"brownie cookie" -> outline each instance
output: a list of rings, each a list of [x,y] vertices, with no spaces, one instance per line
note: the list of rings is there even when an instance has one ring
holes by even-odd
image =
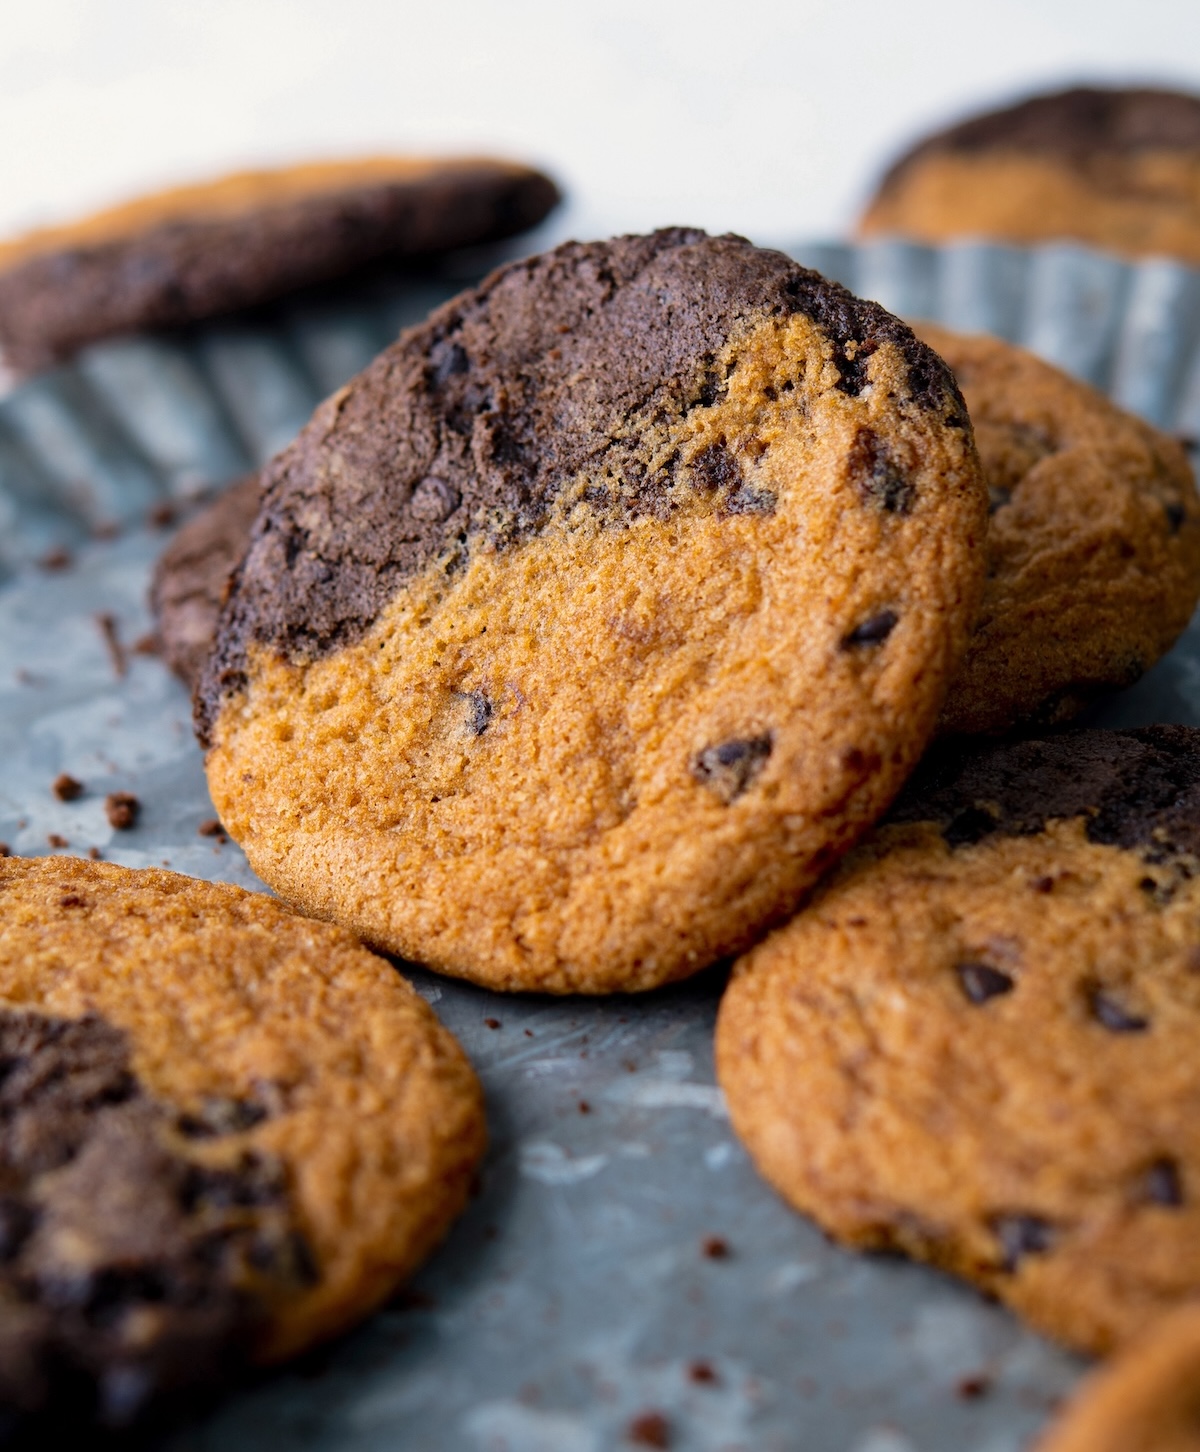
[[[260,500],[259,476],[256,472],[232,484],[179,529],[156,564],[150,587],[150,601],[164,658],[172,670],[193,690],[205,661],[212,648],[217,623],[229,581],[247,545]]]
[[[965,409],[946,366],[898,320],[783,257],[739,239],[680,229],[560,249],[507,267],[414,327],[333,399],[264,474],[265,498],[196,700],[210,786],[220,817],[261,875],[286,898],[395,952],[498,988],[565,992],[645,989],[698,970],[790,910],[823,869],[875,820],[909,771],[931,730],[978,601],[987,503]]]
[[[245,1364],[275,1361],[350,1325],[382,1301],[437,1242],[464,1202],[485,1139],[479,1086],[456,1043],[398,974],[342,930],[300,918],[270,898],[162,872],[68,859],[0,859],[0,1426],[61,1412],[115,1426],[141,1421],[236,1375]]]
[[[1200,1304],[1192,1303],[1156,1321],[1120,1355],[1087,1378],[1075,1396],[1036,1447],[1034,1452],[1200,1452]]]
[[[1164,254],[1200,265],[1200,97],[1163,90],[1078,88],[1029,99],[1015,106],[978,116],[919,142],[889,169],[860,222],[861,234],[895,233],[934,242],[970,234],[1024,244],[1069,238],[1130,256]]]
[[[938,728],[943,732],[1001,732],[1019,723],[1053,724],[1067,720],[1108,690],[1128,685],[1169,649],[1186,625],[1200,595],[1200,506],[1188,457],[1178,443],[1111,403],[1102,394],[1014,346],[990,337],[967,337],[921,323],[916,330],[952,367],[966,399],[991,499],[987,583],[966,658],[953,683]]]
[[[43,367],[100,338],[147,328],[172,327],[262,303],[382,259],[418,257],[513,235],[539,223],[560,198],[555,185],[541,173],[518,165],[486,159],[441,160],[387,157],[243,173],[142,198],[69,225],[45,230],[0,245],[0,346],[9,365],[23,372]]]
[[[960,1274],[1012,1306],[1041,1330],[1088,1351],[1106,1351],[1200,1287],[1200,729],[1153,727],[1129,731],[1080,731],[977,750],[934,748],[881,827],[845,861],[807,909],[741,960],[720,1009],[716,1063],[735,1127],[771,1184],[840,1239],[862,1247],[895,1248]]]

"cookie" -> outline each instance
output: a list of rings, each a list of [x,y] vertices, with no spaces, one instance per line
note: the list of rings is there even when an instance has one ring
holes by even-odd
[[[1200,1304],[1192,1303],[1161,1318],[1121,1354],[1088,1377],[1043,1438],[1037,1442],[1033,1452],[1200,1452]]]
[[[1167,255],[1200,265],[1200,97],[1166,90],[1078,88],[1031,98],[1015,106],[980,115],[920,141],[889,169],[859,223],[862,235],[896,233],[935,243],[961,236],[981,236],[1023,244],[1072,239],[1129,256]]]
[[[1161,726],[1129,731],[1082,731],[974,750],[935,747],[880,829],[845,861],[804,912],[740,960],[719,1011],[716,1066],[736,1129],[768,1181],[850,1246],[898,1249],[964,1276],[1055,1337],[1083,1350],[1106,1352],[1200,1289],[1200,873],[1200,729]]]
[[[163,655],[171,669],[193,690],[211,648],[229,580],[246,547],[260,500],[259,476],[256,472],[233,483],[182,526],[165,549],[155,567],[150,588],[150,602]]]
[[[1178,443],[1113,404],[1104,395],[1012,345],[990,337],[967,337],[921,323],[916,330],[952,367],[967,402],[991,499],[987,585],[965,661],[954,680],[938,727],[942,732],[997,733],[1022,725],[1063,723],[1112,689],[1128,685],[1169,649],[1190,618],[1200,594],[1200,506],[1188,457]]]
[[[7,363],[23,373],[43,367],[98,339],[147,328],[175,327],[237,309],[254,306],[380,260],[418,257],[513,235],[540,222],[560,198],[554,183],[536,170],[496,160],[383,157],[247,172],[144,197],[72,224],[36,232],[0,245],[0,343]]]
[[[275,1361],[346,1328],[384,1300],[435,1244],[462,1206],[485,1139],[479,1086],[456,1043],[391,966],[362,949],[347,932],[300,918],[270,898],[165,872],[63,859],[4,859],[0,872],[0,1423],[70,1413],[115,1427],[139,1421],[236,1375],[244,1364]]]
[[[978,599],[986,502],[965,409],[946,366],[899,321],[783,257],[738,239],[678,229],[560,249],[504,268],[406,334],[333,399],[264,474],[265,498],[196,699],[211,794],[221,818],[265,881],[305,911],[342,922],[388,950],[497,988],[595,992],[643,989],[690,974],[754,937],[881,813],[931,731]]]

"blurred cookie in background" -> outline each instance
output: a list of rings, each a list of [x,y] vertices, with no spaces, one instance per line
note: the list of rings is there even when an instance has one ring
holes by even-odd
[[[1014,106],[980,115],[921,140],[890,167],[859,223],[861,235],[891,233],[936,242],[960,236],[986,237],[1026,244],[1068,238],[1133,257],[1162,253],[1200,266],[1200,97],[1157,88],[1107,89],[1082,87],[1030,98]]]
[[[437,159],[378,157],[247,172],[142,197],[71,224],[39,231],[0,245],[0,344],[7,366],[24,374],[63,360],[81,346],[106,337],[149,328],[174,327],[261,303],[385,259],[413,259],[515,235],[539,223],[559,201],[559,190],[548,177],[529,167],[487,158]]]
[[[940,733],[999,733],[1023,723],[1054,724],[1067,721],[1108,692],[1129,685],[1168,650],[1187,624],[1200,595],[1200,504],[1187,455],[1177,442],[1112,403],[1103,394],[1011,344],[986,336],[966,336],[924,322],[915,329],[951,366],[967,403],[991,500],[986,591],[964,662],[951,687],[939,724]]]

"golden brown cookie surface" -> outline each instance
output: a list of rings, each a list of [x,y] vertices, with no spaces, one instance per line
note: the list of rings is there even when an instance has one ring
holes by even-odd
[[[197,700],[214,803],[259,873],[288,899],[413,959],[498,987],[573,992],[647,988],[699,969],[790,908],[823,867],[882,811],[928,735],[977,598],[985,502],[966,416],[944,366],[894,318],[783,258],[739,240],[680,230],[560,250],[510,267],[414,329],[323,409],[267,474],[265,502]]]
[[[298,917],[270,898],[166,873],[73,859],[0,859],[0,1231],[5,1252],[0,1270],[0,1403],[28,1415],[53,1407],[64,1385],[102,1421],[121,1425],[198,1383],[220,1382],[249,1361],[273,1361],[344,1329],[379,1304],[436,1242],[462,1206],[484,1139],[479,1085],[456,1043],[398,974],[341,930]]]
[[[1200,1452],[1200,1305],[1189,1304],[1153,1323],[1134,1343],[1086,1379],[1033,1452]]]
[[[965,660],[951,687],[938,729],[942,732],[996,733],[1023,723],[1055,724],[1069,719],[1105,691],[1129,685],[1166,651],[1186,625],[1200,595],[1200,507],[1190,466],[1181,445],[1111,403],[1104,395],[1012,345],[991,337],[969,337],[929,324],[919,324],[918,333],[950,364],[965,396],[991,497],[987,584]]]
[[[241,173],[144,197],[76,222],[0,244],[0,343],[8,363],[22,371],[41,368],[100,338],[144,328],[174,327],[235,309],[256,306],[295,290],[338,277],[381,258],[417,257],[513,235],[538,223],[559,200],[551,180],[531,168],[485,158],[443,159],[376,157]]]
[[[964,236],[990,237],[1024,244],[1070,238],[1130,256],[1167,255],[1200,264],[1200,97],[1161,90],[1079,88],[1033,98],[1007,109],[977,116],[917,144],[888,171],[859,224],[863,235],[894,233],[933,242]]]
[[[1132,732],[1079,732],[965,753],[936,747],[883,826],[847,860],[808,908],[741,961],[720,1009],[716,1062],[734,1124],[765,1176],[787,1199],[851,1245],[898,1248],[972,1280],[1050,1334],[1085,1350],[1107,1350],[1200,1288],[1200,1068],[1194,1050],[1200,1024],[1200,730],[1155,726]]]

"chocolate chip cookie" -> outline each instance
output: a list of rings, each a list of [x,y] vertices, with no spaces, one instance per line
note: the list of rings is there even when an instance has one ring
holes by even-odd
[[[645,989],[691,973],[748,941],[781,915],[882,811],[919,755],[961,655],[981,584],[986,501],[966,412],[947,367],[897,319],[783,257],[738,239],[678,229],[560,249],[504,268],[406,334],[333,399],[264,474],[265,497],[196,699],[210,787],[220,818],[262,876],[288,900],[403,955],[498,988],[565,992]]]
[[[898,1249],[964,1276],[1017,1310],[1042,1330],[1084,1350],[1106,1351],[1200,1289],[1200,817],[1200,729],[1164,726],[1117,732],[1083,731],[977,749],[934,747],[882,826],[844,862],[808,907],[739,963],[718,1015],[717,1066],[735,1127],[768,1180],[849,1245]]]
[[[1034,1452],[1200,1452],[1200,1304],[1192,1303],[1157,1320],[1134,1343],[1087,1379],[1064,1411],[1034,1448]]]
[[[150,602],[164,659],[189,688],[194,689],[214,640],[217,623],[231,576],[245,550],[261,498],[257,472],[233,483],[181,527],[156,564],[150,588]]]
[[[862,234],[894,233],[934,242],[970,234],[1027,244],[1069,238],[1130,256],[1167,255],[1200,265],[1200,97],[1166,90],[1078,88],[1031,98],[1011,107],[979,115],[921,141],[897,161],[885,175],[859,224]]]
[[[938,727],[942,732],[999,733],[1022,723],[1048,725],[1066,721],[1107,691],[1128,685],[1169,649],[1188,621],[1200,595],[1200,506],[1190,465],[1180,444],[1111,403],[1105,396],[1011,344],[990,337],[967,337],[921,323],[916,330],[950,364],[966,398],[991,498],[987,583],[965,661],[953,683]]]
[[[0,859],[0,1424],[67,1415],[116,1427],[138,1422],[235,1376],[246,1363],[272,1362],[345,1328],[380,1303],[434,1245],[463,1204],[484,1140],[480,1090],[457,1044],[391,966],[363,950],[347,932],[298,917],[270,898],[166,873],[68,859]]]
[[[335,278],[380,259],[419,257],[516,234],[540,222],[558,201],[559,192],[547,176],[526,167],[488,159],[429,159],[382,157],[242,173],[145,197],[66,226],[51,228],[0,245],[0,344],[7,363],[23,373],[45,366],[98,339],[137,330],[176,326],[269,301],[297,289]]]

